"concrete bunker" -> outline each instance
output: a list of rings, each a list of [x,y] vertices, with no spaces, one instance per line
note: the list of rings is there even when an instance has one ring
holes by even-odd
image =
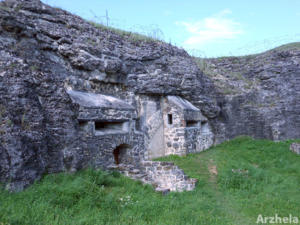
[[[124,101],[120,99],[110,96],[99,94],[91,93],[69,90],[68,93],[73,101],[74,102],[80,105],[78,120],[79,127],[81,131],[85,131],[93,135],[99,136],[104,135],[110,134],[125,133],[129,133],[131,129],[135,126],[135,121],[133,120],[136,116],[135,109],[130,105]]]
[[[171,154],[182,155],[192,152],[199,152],[211,146],[213,142],[213,134],[211,131],[207,118],[203,116],[200,110],[187,100],[177,96],[168,96],[164,97],[160,96],[141,96],[139,104],[141,106],[140,111],[141,130],[145,133],[146,140],[145,142],[149,159],[155,158]]]
[[[129,132],[129,121],[100,121],[96,120],[94,123],[94,127],[95,135],[101,135],[117,133]]]
[[[91,164],[95,167],[107,168],[117,164],[138,164],[144,157],[144,151],[145,153],[143,134],[136,131],[135,122],[137,117],[136,113],[136,109],[123,100],[110,96],[106,95],[69,90],[68,93],[74,103],[79,104],[78,123],[78,131],[85,143],[87,155],[91,160]]]
[[[167,96],[163,101],[163,115],[165,123],[164,130],[165,155],[175,154],[180,155],[184,155],[190,152],[194,152],[199,151],[197,143],[198,142],[198,138],[201,134],[201,122],[206,119],[201,113],[200,110],[187,100],[182,98],[178,96]],[[169,115],[172,115],[172,124],[169,123]]]
[[[199,121],[189,120],[187,120],[186,123],[186,127],[199,127]]]

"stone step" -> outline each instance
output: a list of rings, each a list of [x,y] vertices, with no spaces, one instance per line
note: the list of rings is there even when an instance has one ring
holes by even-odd
[[[197,179],[190,178],[184,174],[182,170],[176,166],[171,162],[147,161],[143,161],[140,166],[136,166],[125,164],[113,165],[108,168],[113,169],[120,171],[123,174],[135,180],[139,180],[146,184],[150,184],[154,187],[156,191],[163,192],[161,193],[166,194],[171,191],[175,191],[192,190],[195,186]]]
[[[106,168],[109,170],[114,170],[118,169],[118,166],[116,165],[111,165]]]
[[[133,169],[129,171],[131,174],[138,174],[142,172],[138,169]]]

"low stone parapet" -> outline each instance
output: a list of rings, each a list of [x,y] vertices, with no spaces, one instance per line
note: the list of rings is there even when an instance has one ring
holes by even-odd
[[[144,168],[148,178],[152,181],[157,191],[164,191],[162,192],[171,191],[179,191],[177,192],[186,191],[190,191],[194,189],[197,181],[197,179],[190,178],[185,175],[183,171],[177,166],[173,164],[175,163],[169,162],[149,161],[145,161],[141,163]]]
[[[142,161],[139,167],[133,165],[127,164],[121,164],[108,167],[107,169],[112,170],[116,170],[120,171],[124,175],[136,180],[139,180],[146,184],[150,184],[154,186],[155,190],[161,192],[165,194],[171,191],[175,191],[179,192],[186,191],[190,191],[194,189],[198,179],[190,178],[184,174],[183,170],[182,170],[171,162],[149,161]]]

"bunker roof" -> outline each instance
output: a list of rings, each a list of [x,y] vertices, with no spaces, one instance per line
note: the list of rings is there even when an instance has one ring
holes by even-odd
[[[126,102],[122,100],[115,97],[110,96],[101,94],[97,94],[93,93],[85,92],[70,90],[67,91],[67,92],[71,98],[73,102],[74,102],[85,108],[102,108],[121,109],[134,110],[133,106],[130,105]]]
[[[190,110],[200,112],[200,110],[191,103],[185,99],[182,98],[178,96],[167,96],[168,101],[171,102],[180,108],[184,110]]]

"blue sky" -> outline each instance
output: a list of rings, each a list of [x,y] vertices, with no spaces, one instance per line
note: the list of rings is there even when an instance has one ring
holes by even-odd
[[[134,0],[43,0],[43,2],[53,6],[60,7],[87,19],[106,24],[107,22],[111,26],[126,30],[138,32],[162,38],[166,41],[186,49],[193,55],[205,57],[214,57],[228,55],[240,55],[251,54],[261,52],[280,45],[291,42],[300,41],[300,0],[253,0],[249,1],[235,0],[228,0],[224,1],[210,0],[203,1],[199,0],[154,0],[148,1]],[[105,17],[107,11],[109,19],[108,22]]]

